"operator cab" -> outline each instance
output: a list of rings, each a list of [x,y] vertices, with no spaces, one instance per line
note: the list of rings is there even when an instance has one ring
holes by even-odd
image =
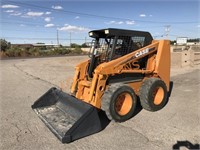
[[[148,45],[151,44],[151,43],[153,39],[150,33],[148,32],[129,30],[125,30],[119,29],[107,28],[109,29],[95,30],[89,32],[89,36],[94,39],[92,40],[91,47],[89,55],[91,57],[90,64],[88,70],[89,77],[92,77],[92,74],[95,68],[100,64],[104,62],[107,62],[118,58],[132,52]]]

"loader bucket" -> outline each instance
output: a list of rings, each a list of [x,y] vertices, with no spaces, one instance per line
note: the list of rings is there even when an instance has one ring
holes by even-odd
[[[55,88],[51,88],[32,105],[32,108],[40,118],[46,125],[57,137],[62,143],[69,143],[75,140],[92,134],[98,132],[103,129],[101,123],[100,117],[99,116],[98,111],[95,107],[80,100],[74,97]]]

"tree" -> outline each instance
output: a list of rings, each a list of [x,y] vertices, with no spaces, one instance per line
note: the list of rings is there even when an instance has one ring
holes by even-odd
[[[81,46],[75,43],[71,43],[70,47],[71,45],[71,48],[80,48]]]
[[[5,51],[11,47],[11,43],[6,41],[5,39],[0,39],[0,43],[1,49],[0,50],[5,52]]]
[[[169,44],[174,45],[176,42],[176,40],[174,40],[169,42],[171,43]]]
[[[81,46],[82,48],[86,48],[91,47],[89,46],[85,43],[84,42]]]
[[[200,42],[200,38],[195,38],[197,39],[189,39],[186,41],[191,42]]]

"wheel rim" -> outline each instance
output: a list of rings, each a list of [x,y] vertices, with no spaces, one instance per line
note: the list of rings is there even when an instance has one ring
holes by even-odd
[[[164,91],[162,87],[159,87],[155,89],[153,93],[154,103],[156,105],[162,104],[160,103],[163,101],[164,95]]]
[[[127,114],[131,109],[132,105],[132,98],[130,94],[128,93],[123,93],[119,95],[118,96],[116,100],[115,107],[116,112],[120,115],[122,116]]]

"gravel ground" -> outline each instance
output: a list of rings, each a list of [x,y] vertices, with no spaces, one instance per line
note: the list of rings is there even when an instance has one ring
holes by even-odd
[[[86,149],[98,150],[107,149],[113,149],[117,150],[126,149],[147,150],[145,149],[159,150],[172,149],[172,146],[178,142],[176,141],[189,141],[193,144],[200,144],[200,103],[199,99],[200,95],[200,67],[198,66],[191,68],[177,68],[173,67],[171,71],[171,79],[173,82],[173,88],[169,102],[165,108],[157,112],[149,112],[145,110],[140,111],[136,116],[123,123],[115,123],[111,122],[104,130],[98,133],[81,139],[69,144],[63,144],[53,135],[32,110],[31,107],[35,100],[53,86],[64,88],[67,93],[74,73],[74,66],[79,62],[87,59],[87,56],[75,56],[71,57],[36,58],[30,59],[2,60],[0,64],[1,69],[0,74],[0,108],[1,106],[0,113],[0,135],[1,133],[0,149],[18,150],[27,149],[33,150],[38,149],[46,150],[51,149],[71,149],[69,150]]]

